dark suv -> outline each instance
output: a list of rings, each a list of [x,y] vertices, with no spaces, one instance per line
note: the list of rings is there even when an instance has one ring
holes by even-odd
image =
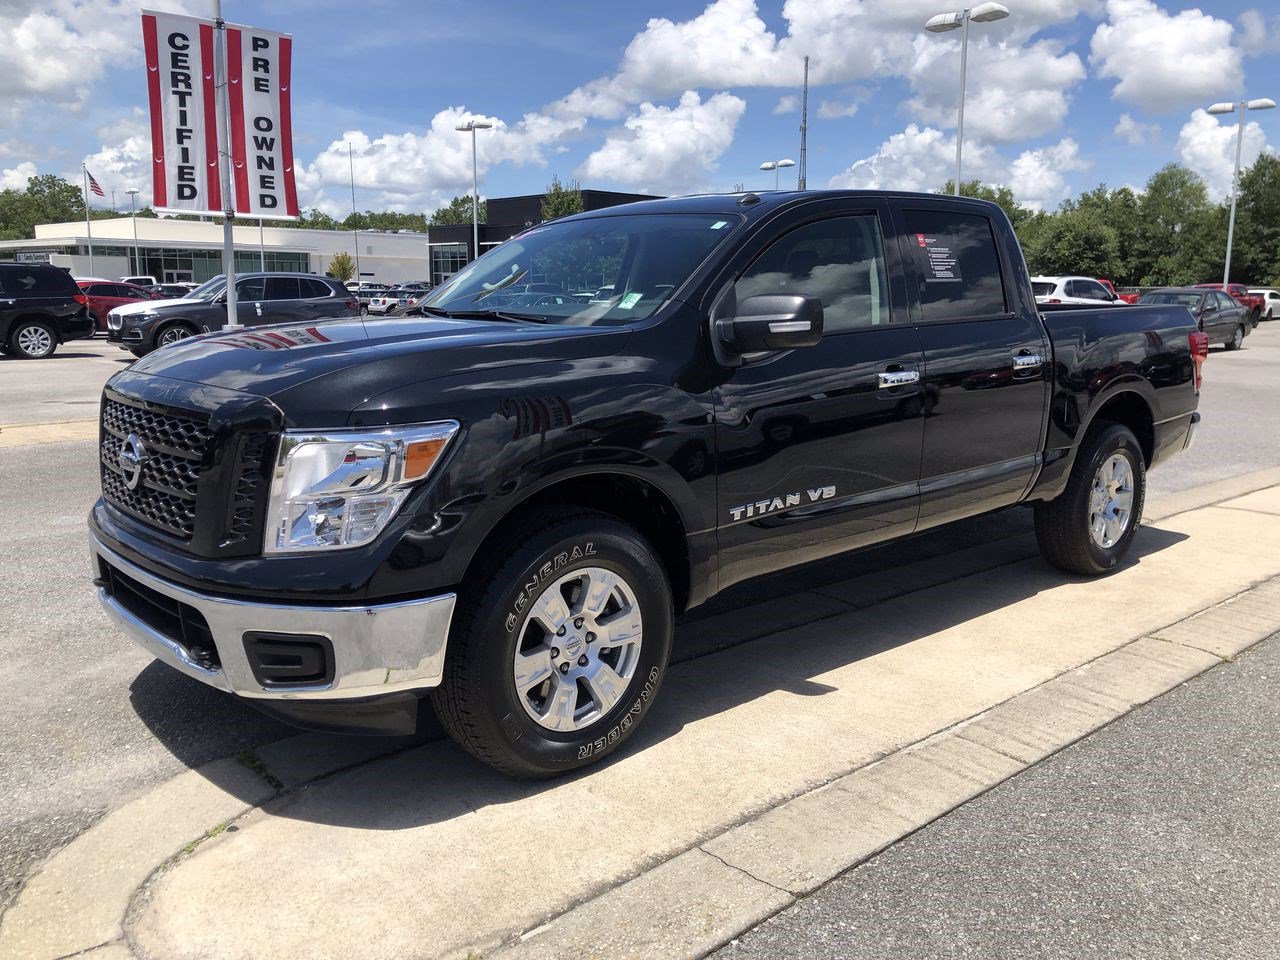
[[[86,309],[87,297],[65,270],[45,264],[0,263],[0,350],[15,357],[37,359],[52,355],[60,343],[75,339],[91,337],[94,332],[94,321]]]
[[[248,328],[278,323],[305,324],[360,315],[358,300],[337,280],[308,274],[290,273],[248,273],[236,277],[237,315],[240,323]],[[107,339],[140,357],[159,347],[223,327],[226,320],[225,278],[219,274],[181,298],[139,302],[109,311]]]

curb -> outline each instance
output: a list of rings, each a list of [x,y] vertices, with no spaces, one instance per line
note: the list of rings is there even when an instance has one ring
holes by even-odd
[[[541,960],[581,954],[584,941],[597,944],[591,956],[661,960],[702,957],[927,824],[1124,715],[1280,631],[1280,578],[1275,578],[1071,670],[939,733],[780,805],[547,922],[492,955],[501,960]]]
[[[910,747],[772,809],[561,915],[507,945],[502,956],[539,956],[582,919],[628,934],[612,955],[669,957],[691,948],[710,950],[792,902],[796,897],[1022,769],[1280,629],[1280,578],[1143,637]],[[258,805],[320,779],[401,749],[401,743],[369,740],[336,756],[319,735],[304,734],[265,746],[243,760],[224,758],[178,776],[114,811],[48,859],[27,881],[0,921],[0,960],[54,958],[90,951],[109,959],[130,956],[123,939],[126,914],[136,892],[155,871]],[[1158,499],[1151,519],[1162,519],[1280,484],[1280,470],[1266,470]],[[874,781],[853,778],[876,776],[900,768],[909,797],[909,777],[946,788],[941,807],[922,798],[905,817],[894,807],[875,804]],[[818,804],[817,795],[845,804],[842,813],[822,814],[827,821],[857,822],[863,833],[818,837],[829,822],[792,827],[791,852],[783,857],[767,831],[802,823],[803,803]],[[1148,685],[1128,689],[1117,681],[1097,681],[1110,657]],[[994,545],[1002,563],[1016,562],[1026,546],[1014,538]],[[856,608],[884,599],[860,588],[839,600]],[[1022,701],[1062,680],[1053,702]],[[653,913],[637,922],[632,896],[641,896]],[[1018,701],[1032,703],[1030,720],[1009,712]],[[864,804],[851,816],[849,796],[862,796]],[[1046,710],[1062,716],[1045,731]],[[608,913],[628,904],[633,908],[625,917]],[[918,561],[922,573],[938,560]]]
[[[0,448],[49,443],[70,442],[97,440],[99,435],[99,424],[97,418],[39,423],[24,423],[0,425]]]

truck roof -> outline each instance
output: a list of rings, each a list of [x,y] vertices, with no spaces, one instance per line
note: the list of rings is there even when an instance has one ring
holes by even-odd
[[[743,215],[752,218],[790,206],[815,200],[839,198],[880,200],[890,198],[910,198],[933,203],[951,203],[980,206],[986,208],[999,207],[989,201],[943,194],[902,191],[868,190],[807,190],[803,191],[773,191],[703,194],[635,202],[577,214],[575,218],[587,218],[626,214],[670,214],[674,213]]]

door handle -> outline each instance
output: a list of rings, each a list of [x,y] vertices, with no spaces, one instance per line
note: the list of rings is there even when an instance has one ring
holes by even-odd
[[[1026,372],[1037,368],[1043,365],[1043,359],[1041,355],[1037,354],[1021,354],[1013,356],[1013,363],[1015,371],[1019,371]]]
[[[920,372],[916,370],[905,370],[897,370],[883,371],[878,374],[880,388],[888,388],[908,385],[918,383],[920,379]]]

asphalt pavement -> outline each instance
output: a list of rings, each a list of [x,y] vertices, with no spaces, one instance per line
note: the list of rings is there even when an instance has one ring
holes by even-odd
[[[716,960],[785,960],[789,958],[1058,958],[1109,957],[1212,960],[1259,960],[1280,956],[1280,701],[1280,638],[1274,637],[1137,710],[924,828],[714,953]]]
[[[238,702],[156,665],[111,626],[98,609],[88,579],[84,519],[97,494],[96,443],[85,441],[0,447],[0,690],[0,740],[5,746],[0,772],[0,911],[34,865],[111,810],[190,767],[294,734]],[[1238,354],[1214,351],[1206,368],[1206,387],[1201,406],[1205,421],[1196,449],[1151,476],[1152,495],[1191,488],[1206,482],[1280,464],[1280,421],[1273,415],[1280,397],[1280,322],[1261,326]],[[739,625],[728,631],[706,627],[750,602],[761,630],[802,623],[831,611],[793,602],[798,593],[864,573],[878,572],[891,587],[895,570],[913,562],[1024,537],[1029,529],[1029,512],[1016,510],[971,521],[857,556],[818,564],[730,592],[686,620],[678,633],[677,660],[761,635]],[[35,362],[0,359],[0,424],[41,423],[93,417],[101,384],[129,358],[100,340],[66,345],[53,359]]]

